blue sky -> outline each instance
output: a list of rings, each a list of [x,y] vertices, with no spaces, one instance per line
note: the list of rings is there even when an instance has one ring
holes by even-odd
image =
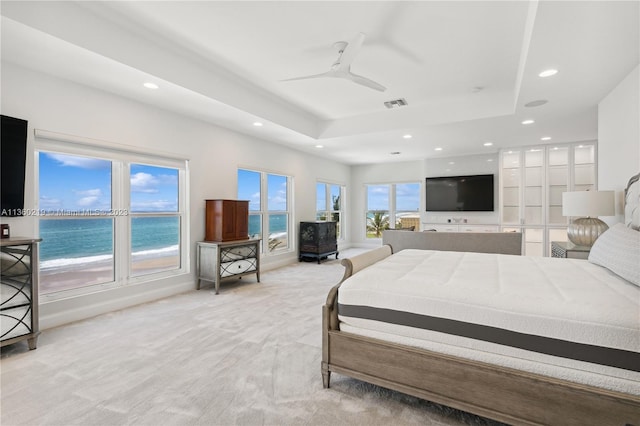
[[[249,207],[251,211],[260,211],[260,172],[250,171],[251,170],[238,169],[238,199],[243,200],[249,200]],[[281,175],[267,174],[267,192],[268,194],[267,207],[269,211],[287,211],[287,177]]]
[[[340,185],[332,185],[323,183],[316,183],[316,210],[321,211],[328,209],[334,209],[333,200],[340,196]],[[329,205],[327,206],[327,201],[326,190],[327,184],[330,188],[330,192]]]
[[[72,211],[95,210],[107,211],[111,209],[111,161],[101,159],[44,152],[39,153],[39,206],[41,210],[54,211],[59,210]],[[132,164],[130,170],[131,212],[177,211],[178,203],[178,169]]]
[[[420,183],[407,183],[405,184],[396,184],[396,211],[418,211],[420,203]],[[368,206],[368,210],[389,210],[390,200],[390,185],[368,185],[367,202]]]

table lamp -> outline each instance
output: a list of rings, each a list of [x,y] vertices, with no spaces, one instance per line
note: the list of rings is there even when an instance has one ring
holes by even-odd
[[[562,193],[562,212],[563,216],[581,216],[570,223],[567,231],[569,240],[577,245],[586,246],[592,246],[598,237],[608,229],[608,225],[596,217],[598,216],[611,216],[615,214],[614,203],[615,191],[575,191]]]

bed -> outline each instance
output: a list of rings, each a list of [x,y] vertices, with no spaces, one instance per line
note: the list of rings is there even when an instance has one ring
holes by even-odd
[[[331,290],[323,309],[323,358],[321,367],[324,387],[329,387],[331,372],[348,376],[492,419],[518,425],[640,425],[640,280],[639,183],[636,175],[625,189],[625,222],[612,227],[595,242],[588,260],[526,257],[493,252],[489,249],[484,252],[416,250],[406,243],[400,250],[388,245],[344,261],[345,274],[341,282]]]

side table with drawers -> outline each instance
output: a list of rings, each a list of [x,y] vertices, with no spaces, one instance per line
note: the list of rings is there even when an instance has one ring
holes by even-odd
[[[236,279],[249,274],[255,274],[258,283],[260,280],[260,239],[249,239],[242,241],[220,242],[196,242],[196,249],[197,253],[196,262],[197,275],[198,281],[197,288],[200,289],[202,280],[215,283],[215,293],[218,294],[221,281],[232,279]]]
[[[565,258],[586,259],[588,258],[591,247],[585,246],[579,246],[574,244],[570,242],[552,241],[552,257],[559,258]]]

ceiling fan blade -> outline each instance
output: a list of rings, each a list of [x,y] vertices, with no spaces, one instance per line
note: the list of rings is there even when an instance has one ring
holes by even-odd
[[[380,84],[372,80],[362,76],[352,73],[350,73],[345,77],[356,83],[370,88],[376,90],[383,92],[387,89]]]
[[[309,79],[324,77],[328,77],[332,76],[332,72],[327,72],[319,74],[304,76],[298,77],[281,80],[279,81],[291,81]]]
[[[362,45],[366,36],[364,33],[359,33],[352,41],[348,43],[338,60],[338,65],[335,71],[347,71],[351,65]]]

